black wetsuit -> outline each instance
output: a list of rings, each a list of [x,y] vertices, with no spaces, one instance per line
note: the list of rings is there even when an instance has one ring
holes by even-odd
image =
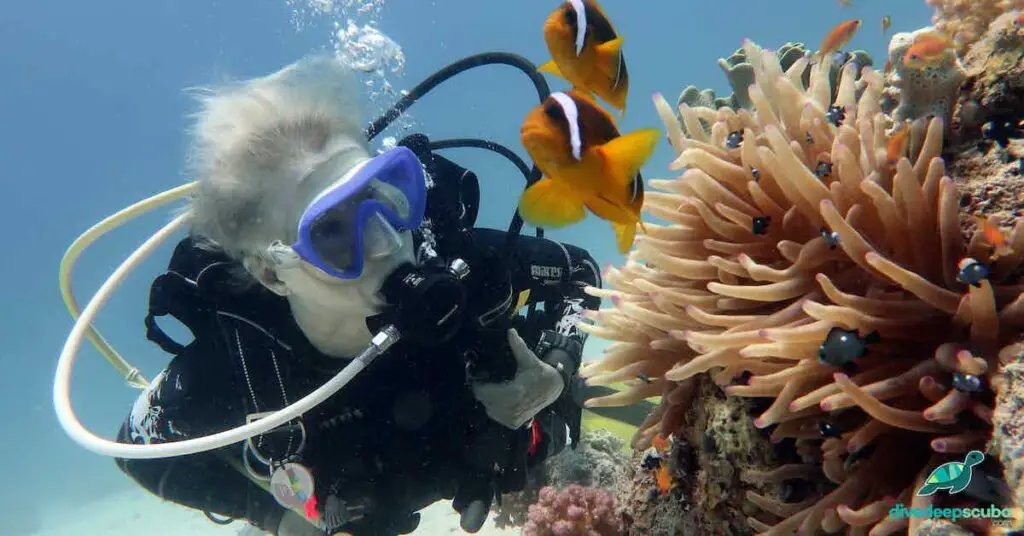
[[[365,517],[342,527],[356,535],[400,534],[413,530],[419,519],[412,513],[442,498],[454,498],[456,510],[476,498],[522,488],[526,467],[563,448],[566,426],[579,428],[579,400],[570,401],[570,389],[534,419],[539,425],[510,430],[489,419],[470,389],[464,350],[453,343],[427,349],[401,340],[331,398],[301,417],[307,440],[299,456],[315,477],[318,502],[332,494],[349,504],[366,505]],[[178,245],[171,269],[193,273],[177,280],[214,290],[182,321],[200,333],[187,347],[160,338],[149,317],[150,337],[177,355],[140,396],[119,434],[119,442],[156,443],[202,436],[244,424],[249,414],[279,410],[320,386],[340,370],[341,363],[318,352],[295,324],[286,300],[258,286],[241,291],[225,284],[232,264],[217,253],[202,250],[187,239]],[[525,235],[510,243],[505,232],[479,228],[463,231],[457,246],[461,257],[481,260],[513,243],[516,253],[506,267],[477,264],[473,270],[507,275],[515,294],[530,289],[529,303],[544,304],[528,322],[520,316],[513,323],[532,348],[546,329],[562,335],[564,341],[575,341],[576,354],[560,369],[573,386],[585,336],[575,327],[585,309],[595,309],[601,301],[581,291],[587,285],[601,286],[596,263],[584,249]],[[230,464],[242,460],[242,444],[235,444],[215,451],[167,459],[117,460],[118,466],[146,489],[167,500],[210,513],[249,521],[265,530],[274,531],[284,511],[270,495]],[[263,455],[279,461],[296,452],[302,436],[296,427],[254,438]],[[494,349],[496,357],[508,351],[504,336],[481,347]],[[167,310],[152,309],[157,283],[151,296],[151,314],[167,314]],[[577,405],[575,419],[567,407]]]

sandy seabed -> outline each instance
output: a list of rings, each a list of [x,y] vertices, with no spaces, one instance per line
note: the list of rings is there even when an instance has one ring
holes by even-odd
[[[9,534],[1,530],[4,536],[234,536],[241,534],[261,534],[257,532],[245,532],[247,525],[237,521],[225,526],[219,526],[211,522],[201,513],[160,499],[150,494],[138,490],[115,494],[82,506],[80,512],[66,512],[59,516],[42,522],[42,528],[36,532]],[[459,518],[450,505],[450,501],[441,501],[421,511],[422,518],[418,528],[413,534],[422,535],[455,535],[466,534],[459,528]],[[496,529],[492,518],[476,534],[482,536],[508,536],[520,534],[520,529]]]

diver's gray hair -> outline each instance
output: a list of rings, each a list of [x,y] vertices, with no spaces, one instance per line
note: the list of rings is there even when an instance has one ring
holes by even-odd
[[[201,243],[216,246],[238,261],[265,263],[265,248],[275,240],[288,240],[291,210],[298,183],[318,165],[340,150],[355,149],[362,156],[369,152],[364,133],[363,93],[355,73],[338,59],[328,56],[312,56],[300,60],[272,74],[219,87],[197,88],[196,93],[201,106],[195,117],[187,169],[198,185],[189,205],[192,235]]]

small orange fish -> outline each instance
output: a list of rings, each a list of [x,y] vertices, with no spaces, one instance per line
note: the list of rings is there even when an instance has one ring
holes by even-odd
[[[984,239],[987,243],[994,251],[991,259],[994,259],[1014,253],[1010,246],[1002,229],[994,224],[987,218],[975,217],[978,227],[978,232],[982,233]]]
[[[662,462],[660,465],[656,473],[656,483],[658,491],[660,495],[665,495],[670,492],[672,485],[672,477],[666,463]]]
[[[659,452],[665,452],[670,448],[670,444],[669,439],[665,437],[658,433],[652,441],[652,446]]]
[[[856,19],[852,19],[840,23],[833,28],[826,36],[823,40],[817,55],[819,58],[831,55],[835,53],[850,41],[862,25],[862,20]]]
[[[624,114],[629,84],[629,75],[621,48],[623,38],[617,35],[610,21],[600,6],[593,0],[570,0],[565,2],[547,18],[543,28],[544,38],[552,60],[541,65],[538,70],[563,78],[572,84],[575,90],[594,94]]]
[[[889,137],[886,143],[886,160],[890,165],[894,164],[901,158],[905,156],[909,148],[910,136],[910,122],[905,122],[895,130]]]
[[[945,61],[949,55],[954,52],[952,40],[939,32],[922,34],[916,38],[914,42],[907,50],[903,57],[903,64],[914,69],[921,69],[938,65]]]
[[[520,198],[519,213],[525,222],[540,227],[561,227],[581,221],[586,215],[584,208],[612,224],[620,253],[628,252],[634,240],[637,226],[644,227],[640,214],[644,199],[644,184],[639,172],[663,138],[659,130],[650,127],[621,136],[610,114],[581,92],[552,92],[544,102],[528,113],[521,128],[521,142],[544,176],[525,191]]]
[[[1024,24],[1024,11],[1019,9],[1015,9],[1010,13],[1013,13],[1014,17],[1012,24],[1015,28],[1020,29]]]

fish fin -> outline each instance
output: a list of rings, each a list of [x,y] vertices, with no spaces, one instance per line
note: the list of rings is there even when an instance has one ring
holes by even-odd
[[[600,44],[595,47],[598,54],[599,59],[612,59],[615,61],[608,63],[602,62],[602,67],[606,67],[609,66],[613,68],[612,74],[614,74],[614,69],[617,64],[620,55],[623,41],[623,36],[619,36],[611,40]]]
[[[624,254],[629,252],[634,242],[636,234],[636,223],[624,224],[622,223],[610,222],[616,235],[616,242],[620,253]]]
[[[552,60],[540,65],[537,69],[538,71],[550,74],[557,77],[565,79],[565,75],[561,71],[557,64]]]
[[[625,84],[628,84],[628,72],[621,49],[623,37],[619,36],[596,47],[596,68],[603,74],[611,79],[612,84],[609,89],[613,92],[616,102],[612,103],[615,108],[624,110],[625,104]]]
[[[585,216],[583,200],[568,187],[547,177],[543,177],[524,191],[520,199],[519,212],[524,221],[538,227],[548,227],[557,228],[581,221]]]
[[[615,182],[614,187],[621,188],[626,192],[632,191],[633,183],[642,167],[652,155],[662,136],[659,130],[652,128],[638,130],[615,138],[596,149],[604,156]]]
[[[866,335],[863,339],[865,343],[870,344],[874,344],[880,342],[881,338],[879,333],[876,331],[872,331]]]

